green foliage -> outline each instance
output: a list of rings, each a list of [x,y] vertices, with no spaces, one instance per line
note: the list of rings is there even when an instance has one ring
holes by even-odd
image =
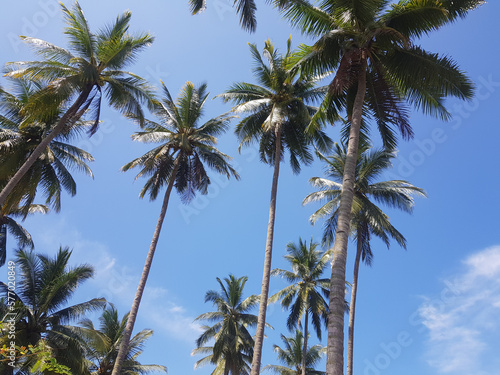
[[[295,173],[299,173],[301,164],[309,165],[313,160],[313,155],[310,150],[312,145],[323,151],[328,150],[331,145],[331,139],[320,129],[308,130],[308,125],[317,108],[306,104],[320,98],[326,91],[326,87],[315,87],[320,77],[300,75],[297,70],[289,70],[287,67],[292,56],[291,47],[291,39],[289,39],[286,55],[280,55],[271,41],[266,41],[263,52],[267,65],[254,44],[249,45],[255,66],[253,70],[259,85],[242,82],[234,84],[224,93],[217,96],[226,101],[231,101],[237,105],[231,110],[235,113],[249,113],[246,117],[238,123],[235,131],[240,141],[240,148],[254,142],[259,142],[259,153],[262,162],[273,165],[276,155],[282,158],[287,148],[290,155],[290,165]],[[281,148],[277,150],[277,137],[280,137]]]
[[[13,352],[10,347],[8,347],[4,344],[2,348],[0,348],[0,363],[6,364],[7,362],[9,366],[13,363],[24,362],[28,359],[33,365],[28,368],[31,373],[57,374],[64,375],[73,375],[69,367],[59,364],[53,356],[52,351],[48,348],[43,340],[40,340],[37,346],[30,345],[26,346],[16,346]],[[13,356],[15,360],[11,360]]]
[[[390,237],[396,240],[401,246],[405,247],[406,240],[391,224],[388,216],[376,205],[370,199],[407,212],[412,212],[414,204],[413,195],[426,196],[425,191],[404,180],[394,180],[379,182],[375,182],[375,179],[392,166],[391,162],[395,157],[395,153],[384,149],[376,150],[370,150],[369,145],[366,144],[360,148],[356,168],[356,179],[354,187],[354,198],[352,207],[351,226],[352,233],[356,236],[358,228],[364,228],[362,231],[364,238],[357,239],[363,243],[363,258],[369,264],[372,257],[371,248],[369,244],[370,234],[379,237],[388,247]],[[327,157],[318,155],[326,165],[326,173],[329,178],[312,177],[310,183],[321,190],[310,194],[304,199],[303,204],[320,201],[324,203],[318,210],[311,215],[310,220],[313,224],[320,219],[325,219],[323,239],[323,244],[328,247],[332,244],[336,229],[346,156],[346,147],[336,144],[333,155]]]
[[[118,350],[128,318],[128,314],[119,319],[117,310],[111,305],[103,311],[99,319],[100,324],[97,329],[89,318],[81,321],[77,327],[71,327],[71,330],[75,336],[80,337],[83,342],[83,347],[85,352],[87,372],[91,375],[101,375],[110,374],[113,368],[118,352]],[[142,365],[137,359],[143,352],[146,342],[153,334],[152,330],[146,329],[139,332],[131,338],[128,348],[128,352],[122,365],[121,373],[125,375],[138,375],[156,371],[167,372],[166,366],[157,365]]]
[[[225,285],[218,277],[217,280],[220,287],[220,291],[209,290],[205,296],[205,302],[212,302],[218,311],[201,314],[194,321],[205,320],[216,323],[212,326],[203,326],[204,332],[196,341],[197,347],[191,354],[210,354],[196,362],[195,368],[209,363],[217,365],[211,375],[219,375],[231,373],[233,375],[245,375],[250,373],[250,364],[252,360],[254,341],[247,328],[257,325],[257,316],[249,314],[250,310],[258,304],[258,296],[252,295],[243,300],[243,289],[248,279],[246,276],[238,278],[231,274],[228,278],[224,278]],[[213,339],[213,346],[203,346]]]
[[[291,284],[269,298],[269,303],[280,301],[283,308],[289,309],[289,315],[287,321],[287,326],[290,331],[296,327],[303,319],[309,315],[318,338],[321,339],[322,333],[321,320],[327,327],[328,313],[329,279],[322,277],[331,255],[330,252],[325,252],[318,248],[319,245],[311,240],[309,244],[301,239],[299,239],[299,245],[291,242],[287,244],[287,253],[284,257],[291,267],[291,271],[277,268],[270,273],[274,276],[280,276],[285,279]]]
[[[251,32],[255,32],[257,25],[256,14],[256,5],[255,0],[234,0],[233,4],[236,8],[236,10],[240,17],[240,23],[243,29],[245,29]],[[206,0],[189,0],[190,9],[193,15],[202,12],[206,9]]]
[[[122,167],[123,172],[135,167],[141,168],[135,179],[143,176],[149,177],[140,195],[142,199],[148,192],[151,200],[155,200],[161,188],[169,183],[171,178],[175,179],[175,187],[184,202],[188,202],[195,196],[196,190],[206,195],[210,180],[206,172],[205,165],[228,178],[232,175],[239,180],[239,175],[229,163],[230,157],[216,149],[217,136],[225,132],[232,117],[226,114],[211,119],[204,123],[200,124],[204,110],[204,106],[209,94],[205,83],[196,88],[191,82],[187,82],[181,91],[178,99],[174,102],[167,87],[163,85],[164,98],[155,107],[153,112],[161,122],[146,121],[145,130],[134,134],[131,138],[142,143],[162,143],[145,154]],[[177,173],[173,173],[177,164]]]
[[[405,0],[392,4],[385,0],[351,2],[330,0],[323,1],[317,6],[306,0],[273,0],[274,4],[280,8],[287,19],[305,33],[317,39],[313,46],[301,45],[293,61],[303,72],[320,74],[335,69],[335,75],[329,86],[328,94],[321,106],[321,110],[312,123],[322,118],[321,113],[330,113],[330,117],[339,116],[340,111],[346,110],[348,121],[352,119],[354,98],[356,94],[359,74],[366,74],[367,82],[363,111],[363,118],[375,120],[386,148],[395,148],[397,143],[394,134],[395,129],[405,138],[410,138],[414,135],[409,122],[409,104],[424,112],[445,120],[451,117],[444,105],[445,96],[454,96],[461,99],[471,99],[473,94],[473,83],[452,59],[424,50],[413,43],[413,39],[429,33],[465,15],[467,11],[481,4],[482,0],[447,1],[441,2],[434,0]]]
[[[88,124],[82,121],[75,121],[72,126],[68,128],[53,140],[22,178],[8,197],[2,209],[2,214],[22,214],[23,219],[36,208],[42,207],[33,205],[36,196],[42,194],[46,199],[45,204],[50,206],[57,212],[61,209],[61,194],[63,190],[72,195],[76,195],[76,183],[69,170],[73,169],[82,171],[92,177],[92,172],[86,162],[95,160],[90,154],[79,148],[67,143],[79,135]],[[52,118],[39,119],[26,124],[24,113],[29,102],[43,86],[22,79],[12,80],[13,86],[13,94],[0,88],[0,162],[2,166],[0,173],[0,187],[4,187],[7,182],[22,165],[31,153],[50,132],[60,119],[64,108],[59,108]]]
[[[277,345],[273,345],[274,349],[278,356],[278,360],[284,365],[268,365],[263,368],[262,371],[271,371],[280,375],[302,375],[303,351],[304,340],[302,332],[296,329],[294,337],[288,337],[281,335],[282,340],[284,344],[284,349]],[[322,375],[327,374],[323,371],[315,370],[314,368],[318,363],[326,352],[326,348],[319,345],[315,345],[308,348],[305,355],[306,375]]]
[[[3,297],[15,300],[13,307],[16,343],[25,347],[31,345],[35,347],[44,344],[46,349],[52,352],[58,364],[68,366],[72,372],[77,373],[83,369],[84,364],[82,347],[78,337],[73,335],[70,328],[67,324],[81,317],[86,313],[103,308],[106,300],[97,298],[71,306],[67,306],[68,302],[80,284],[93,276],[93,268],[88,265],[80,265],[72,268],[68,264],[71,252],[68,248],[60,248],[56,255],[52,258],[26,250],[18,250],[15,261],[17,269],[16,293],[10,291],[6,283],[0,283],[0,292]],[[0,335],[0,345],[10,345],[9,335],[2,331]],[[21,365],[22,368],[29,368],[35,364],[34,358],[28,357]],[[6,308],[4,300],[1,305]]]
[[[143,124],[144,116],[140,103],[145,103],[152,109],[153,97],[152,89],[144,79],[123,69],[135,61],[139,53],[151,44],[155,38],[146,33],[133,35],[128,32],[131,15],[129,11],[116,18],[115,22],[103,28],[96,33],[91,32],[88,22],[79,3],[75,2],[71,10],[60,3],[66,23],[65,33],[70,47],[66,49],[33,37],[22,36],[23,41],[30,45],[36,54],[42,57],[42,61],[22,62],[13,62],[8,64],[9,70],[7,77],[20,78],[45,84],[27,103],[23,123],[29,123],[39,118],[51,117],[58,111],[61,104],[77,95],[83,100],[71,115],[70,122],[87,112],[92,118],[91,134],[98,129],[101,106],[101,98],[104,94],[112,107],[127,115],[132,114]]]

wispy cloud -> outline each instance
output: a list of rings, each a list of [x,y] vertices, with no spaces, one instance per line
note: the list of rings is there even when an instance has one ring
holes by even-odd
[[[68,225],[62,217],[49,226],[45,227],[43,233],[37,233],[38,242],[41,249],[56,249],[62,244],[69,244],[73,250],[71,264],[90,263],[94,268],[94,278],[85,284],[86,294],[95,297],[103,297],[114,304],[123,313],[130,309],[136,290],[140,275],[127,266],[124,261],[114,256],[107,245],[90,239],[84,238],[78,230]],[[193,344],[201,332],[200,326],[193,322],[194,318],[185,308],[174,302],[177,298],[170,293],[168,289],[154,284],[150,281],[146,287],[141,303],[139,317],[141,324],[141,328],[155,328],[155,335],[162,335],[170,339],[174,339]],[[143,322],[148,322],[145,327]]]
[[[463,270],[451,278],[455,293],[454,297],[438,304],[434,300],[428,299],[420,307],[419,312],[424,325],[428,330],[429,335],[427,343],[428,346],[426,356],[428,363],[442,373],[488,375],[498,374],[499,359],[497,351],[500,346],[500,269],[500,246],[495,246],[478,252],[468,257],[463,263]],[[448,279],[445,284],[451,285]]]

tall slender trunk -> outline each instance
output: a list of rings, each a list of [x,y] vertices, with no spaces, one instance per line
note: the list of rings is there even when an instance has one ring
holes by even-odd
[[[134,327],[139,307],[143,294],[151,266],[161,230],[167,209],[171,192],[174,185],[175,179],[179,164],[179,158],[175,162],[169,183],[164,197],[162,206],[152,239],[143,270],[132,305],[123,334],[119,350],[112,373],[112,375],[117,375],[121,374],[121,367],[127,353],[131,335]]]
[[[347,364],[347,375],[353,375],[353,351],[354,333],[355,313],[357,293],[358,277],[360,261],[362,250],[362,244],[360,240],[360,228],[358,229],[357,244],[357,249],[354,266],[353,278],[351,296],[349,315],[348,341]]]
[[[306,307],[304,324],[303,341],[303,348],[301,365],[302,369],[302,375],[306,375],[306,356],[307,352],[308,336],[308,323],[309,311],[307,307],[308,307],[306,302]]]
[[[69,120],[75,121],[79,118],[74,118],[78,113],[79,110],[86,101],[92,89],[92,86],[87,86],[80,94],[73,104],[64,114],[50,133],[41,141],[21,167],[9,180],[0,193],[0,209],[4,205],[9,195],[22,178],[45,150],[53,139],[63,131]]]
[[[266,313],[268,300],[271,266],[274,230],[277,190],[281,153],[281,125],[279,125],[276,134],[276,144],[274,170],[271,193],[269,216],[264,265],[259,311],[254,348],[251,371],[251,375],[259,375],[260,371],[262,351],[266,318]]]
[[[1,267],[5,264],[6,260],[6,251],[7,241],[6,243],[7,237],[7,226],[5,222],[4,224],[1,216],[0,219],[0,267]]]
[[[351,212],[354,193],[355,171],[357,160],[360,128],[362,119],[363,104],[366,91],[366,56],[364,50],[361,55],[361,62],[362,66],[359,74],[357,91],[354,103],[343,180],[341,197],[339,205],[339,214],[333,249],[331,281],[330,286],[327,355],[326,375],[343,375],[344,361],[344,307],[347,253],[347,247],[350,228]]]

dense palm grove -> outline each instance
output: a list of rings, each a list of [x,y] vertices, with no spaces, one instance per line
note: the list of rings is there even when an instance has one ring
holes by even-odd
[[[132,335],[172,191],[177,192],[186,205],[198,194],[207,194],[211,176],[219,174],[229,179],[240,177],[229,156],[217,149],[217,138],[233,127],[241,148],[256,143],[261,161],[273,168],[261,295],[244,295],[248,278],[243,274],[217,278],[218,290],[207,290],[205,299],[215,310],[201,314],[195,321],[203,323],[201,335],[194,345],[193,355],[202,356],[194,366],[213,366],[213,375],[240,375],[272,371],[283,375],[344,374],[344,347],[347,342],[346,374],[353,375],[355,313],[360,262],[370,265],[374,255],[370,241],[375,236],[389,247],[392,241],[406,249],[406,240],[382,209],[393,208],[412,213],[415,197],[426,197],[425,191],[404,180],[379,181],[396,156],[399,137],[410,139],[413,133],[408,114],[410,107],[444,120],[451,116],[443,102],[449,96],[465,100],[473,98],[473,83],[451,58],[420,48],[415,40],[461,18],[484,1],[478,0],[402,0],[396,4],[386,0],[342,1],[269,0],[296,29],[317,41],[312,45],[300,45],[295,51],[289,38],[286,51],[279,51],[269,39],[261,52],[257,45],[249,44],[255,82],[235,82],[215,97],[234,104],[230,112],[208,119],[204,116],[209,94],[206,84],[196,85],[188,81],[175,99],[163,82],[149,82],[128,70],[137,56],[155,40],[150,34],[130,32],[131,12],[125,12],[106,27],[94,33],[78,2],[68,7],[62,5],[68,49],[34,37],[22,36],[41,60],[6,64],[8,86],[0,88],[0,262],[9,275],[18,273],[15,289],[9,279],[0,283],[0,374],[139,374],[167,370],[168,363],[145,365],[138,359],[153,331],[145,328]],[[91,264],[72,265],[70,248],[61,247],[53,257],[37,252],[35,238],[20,224],[28,215],[61,210],[61,193],[76,194],[75,170],[93,176],[87,162],[94,160],[88,152],[73,145],[76,138],[94,134],[100,126],[101,107],[108,104],[139,127],[132,140],[152,144],[152,149],[121,167],[123,171],[137,169],[137,179],[146,178],[140,196],[154,200],[163,193],[162,206],[130,312],[118,312],[112,302],[98,297],[75,305],[70,301],[78,287],[95,274]],[[324,224],[320,243],[311,238],[288,243],[284,258],[290,269],[271,269],[280,168],[285,159],[296,174],[316,159],[325,164],[325,176],[309,179],[314,190],[302,203],[322,202],[309,221]],[[270,303],[279,303],[288,314],[282,346],[274,345],[278,363],[261,367],[265,329],[273,329],[265,314]],[[254,32],[257,26],[255,1],[233,1],[243,28]],[[356,249],[352,280],[346,269],[348,240],[353,241]],[[283,278],[289,285],[269,297],[270,276]],[[332,140],[328,135],[329,126],[342,124],[342,139]],[[211,3],[189,0],[192,13],[198,13]],[[327,346],[310,345],[311,332],[320,339],[327,333]],[[16,240],[19,248],[14,254],[7,254],[6,237]],[[374,137],[382,139],[382,148],[372,148]],[[326,357],[326,369],[317,368],[321,358]],[[344,325],[347,320],[348,338],[344,340]],[[96,324],[88,315],[99,316]],[[161,85],[160,95],[153,85]]]

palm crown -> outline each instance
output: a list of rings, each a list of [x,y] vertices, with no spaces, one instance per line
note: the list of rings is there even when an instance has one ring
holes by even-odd
[[[310,375],[325,375],[324,371],[315,370],[314,367],[320,361],[322,356],[325,352],[325,348],[320,345],[315,345],[307,349],[305,356],[303,350],[304,340],[303,333],[299,330],[295,330],[295,336],[289,337],[281,335],[282,340],[284,344],[283,348],[277,345],[274,345],[274,351],[277,353],[278,359],[284,365],[268,365],[263,368],[263,371],[269,370],[280,375],[300,375],[304,373],[302,367],[305,362],[305,374]]]
[[[320,150],[327,150],[332,143],[325,133],[319,130],[309,133],[305,131],[310,120],[317,108],[306,103],[315,101],[322,97],[326,89],[322,87],[315,87],[321,77],[300,76],[298,70],[289,70],[287,67],[292,56],[291,47],[291,39],[288,39],[286,55],[281,56],[270,41],[266,41],[263,54],[268,63],[267,65],[254,44],[249,44],[255,65],[253,70],[260,85],[252,84],[243,82],[234,84],[225,93],[217,95],[227,101],[232,101],[237,105],[232,109],[236,113],[250,113],[237,126],[235,131],[241,142],[240,147],[255,141],[259,142],[259,152],[262,161],[273,166],[277,151],[282,159],[285,149],[289,149],[291,169],[297,174],[300,170],[300,163],[307,164],[312,162],[313,156],[309,149],[312,142]]]
[[[122,69],[134,61],[138,53],[153,42],[153,37],[147,33],[135,36],[128,33],[131,15],[128,11],[117,17],[113,24],[105,27],[96,33],[91,32],[90,27],[78,2],[76,1],[72,11],[61,4],[67,26],[64,32],[68,38],[70,48],[66,49],[36,38],[24,36],[21,38],[33,47],[36,53],[46,59],[38,61],[9,63],[13,66],[7,76],[45,82],[49,85],[38,94],[26,109],[26,113],[40,114],[40,104],[43,104],[43,114],[50,114],[47,109],[57,110],[60,103],[70,98],[75,94],[80,95],[81,100],[71,117],[80,116],[89,108],[93,110],[94,125],[90,131],[94,132],[98,127],[102,93],[106,96],[111,105],[125,114],[131,114],[143,120],[143,112],[140,104],[144,102],[151,104],[152,92],[146,81],[136,75]],[[28,116],[26,121],[30,121],[32,116]]]
[[[66,142],[76,137],[89,123],[77,120],[74,125],[58,135],[48,146],[23,177],[9,196],[2,209],[3,213],[14,210],[23,212],[25,217],[28,213],[37,193],[42,189],[42,193],[46,198],[46,204],[51,206],[56,212],[60,210],[61,202],[61,192],[65,190],[72,195],[76,195],[76,184],[68,168],[80,170],[91,176],[92,172],[86,162],[95,160],[89,153]],[[33,150],[50,131],[60,118],[62,109],[54,113],[52,118],[39,119],[24,125],[25,120],[24,111],[25,107],[38,90],[42,89],[42,85],[24,80],[13,80],[14,95],[0,88],[0,107],[2,111],[0,118],[0,161],[2,168],[0,175],[0,186],[4,186],[8,179],[16,172]]]
[[[309,244],[301,239],[299,239],[299,244],[291,243],[287,243],[287,254],[283,258],[291,265],[292,271],[277,268],[272,271],[272,275],[282,277],[292,284],[270,297],[270,302],[281,300],[281,305],[290,310],[290,314],[287,320],[287,326],[290,330],[295,327],[304,319],[309,319],[310,314],[313,326],[319,339],[321,339],[322,333],[321,320],[326,325],[328,313],[328,304],[324,298],[328,299],[329,291],[329,279],[322,276],[330,257],[330,253],[321,251],[316,243],[311,240]],[[305,320],[303,324],[308,324]]]
[[[400,246],[405,247],[405,239],[391,224],[388,217],[371,199],[390,207],[396,208],[408,212],[412,212],[414,204],[413,195],[426,196],[425,191],[404,180],[375,181],[383,172],[392,166],[395,153],[384,149],[370,151],[367,144],[360,148],[358,160],[356,167],[356,176],[351,222],[351,231],[355,237],[359,234],[358,229],[364,228],[363,235],[367,238],[358,238],[358,241],[364,244],[363,258],[367,257],[367,262],[371,260],[370,233],[378,237],[388,246],[390,237],[396,240]],[[332,155],[327,157],[319,154],[320,159],[326,164],[326,173],[329,178],[312,177],[310,183],[321,190],[310,194],[304,199],[303,204],[319,201],[325,203],[311,215],[310,220],[314,225],[319,219],[325,219],[323,239],[324,246],[328,246],[332,244],[336,229],[342,188],[342,180],[345,166],[346,154],[346,147],[336,144]]]
[[[192,354],[210,353],[208,356],[198,361],[195,366],[199,366],[209,363],[218,365],[212,374],[226,374],[230,372],[234,375],[249,373],[249,364],[252,358],[254,341],[247,328],[257,324],[257,316],[248,312],[258,304],[258,296],[252,295],[243,300],[243,289],[247,281],[247,277],[236,278],[233,274],[228,278],[224,278],[225,286],[221,279],[217,278],[220,288],[220,292],[211,290],[206,293],[205,302],[212,302],[217,311],[202,314],[195,319],[216,322],[213,326],[202,326],[205,331],[196,341],[197,347]],[[202,346],[211,340],[215,340],[212,347]]]
[[[74,333],[84,341],[84,346],[90,375],[110,375],[117,355],[120,340],[121,340],[128,316],[128,313],[120,320],[116,309],[112,305],[105,309],[99,318],[100,325],[97,329],[90,319],[85,319],[80,322],[78,327],[73,328]],[[122,369],[123,374],[130,375],[137,375],[157,371],[166,372],[166,367],[159,365],[143,365],[138,361],[137,357],[142,353],[147,340],[152,336],[153,331],[149,329],[144,329],[137,333],[130,341],[127,354]]]
[[[313,46],[300,45],[300,53],[293,59],[306,72],[322,72],[336,70],[336,74],[329,86],[328,96],[322,106],[324,110],[336,113],[346,107],[349,121],[353,115],[354,99],[357,92],[359,74],[366,72],[366,90],[364,94],[363,117],[375,119],[386,147],[395,147],[396,141],[394,130],[398,129],[404,138],[409,138],[414,135],[409,123],[407,103],[443,119],[449,119],[450,115],[444,105],[444,97],[455,96],[461,99],[471,99],[473,92],[473,84],[451,58],[426,51],[411,41],[465,15],[467,11],[484,1],[480,0],[441,1],[427,0],[402,0],[396,3],[384,0],[353,2],[325,0],[316,7],[307,1],[299,0],[274,0],[275,4],[281,8],[285,16],[295,25],[311,36],[319,38]]]
[[[154,107],[154,114],[160,119],[160,123],[147,121],[145,131],[134,134],[133,139],[142,142],[153,142],[162,144],[124,166],[124,171],[134,167],[142,168],[136,178],[143,176],[150,176],[141,192],[141,198],[148,192],[151,199],[155,199],[161,187],[168,183],[171,176],[175,181],[175,186],[184,202],[188,202],[194,197],[196,190],[206,194],[210,181],[203,162],[210,168],[229,177],[233,176],[239,178],[238,172],[228,163],[229,157],[214,147],[217,141],[216,137],[226,131],[231,116],[224,114],[200,124],[204,106],[208,96],[206,84],[195,87],[191,82],[187,82],[178,99],[174,101],[165,85],[163,85],[164,99]]]
[[[80,371],[83,365],[81,346],[70,333],[65,325],[79,318],[84,314],[104,307],[105,299],[97,298],[71,306],[65,306],[80,284],[93,276],[93,268],[85,264],[71,268],[67,265],[72,252],[67,248],[60,248],[56,255],[52,258],[29,251],[19,250],[17,253],[16,262],[19,278],[17,284],[17,291],[14,295],[16,316],[16,343],[21,346],[36,345],[42,338],[54,354],[59,363],[69,366],[75,373]],[[8,288],[7,284],[0,282],[0,294],[7,296]],[[1,344],[8,343],[8,335],[3,335],[0,339]],[[9,291],[9,300],[13,292]],[[67,350],[57,350],[63,347]]]

